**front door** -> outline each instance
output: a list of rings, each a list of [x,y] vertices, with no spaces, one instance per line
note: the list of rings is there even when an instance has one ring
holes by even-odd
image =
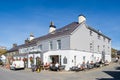
[[[59,64],[59,56],[57,55],[53,55],[49,57],[51,58],[53,64],[55,64],[57,61]]]

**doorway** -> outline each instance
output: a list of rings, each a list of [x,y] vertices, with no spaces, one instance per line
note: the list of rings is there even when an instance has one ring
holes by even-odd
[[[50,58],[52,62],[52,64],[55,64],[57,61],[59,64],[59,55],[51,55]]]

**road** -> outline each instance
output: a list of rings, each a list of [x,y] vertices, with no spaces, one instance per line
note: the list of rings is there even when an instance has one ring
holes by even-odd
[[[90,70],[77,72],[70,72],[72,71],[68,72],[63,71],[61,72],[57,72],[47,71],[43,71],[39,73],[35,72],[30,72],[32,71],[28,69],[24,70],[20,70],[14,71],[3,68],[0,67],[0,80],[120,80],[120,65],[116,63],[114,63],[110,64],[109,66],[107,66],[100,68]]]

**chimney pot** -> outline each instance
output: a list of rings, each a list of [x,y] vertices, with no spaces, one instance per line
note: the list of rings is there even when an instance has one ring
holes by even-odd
[[[34,39],[34,36],[32,32],[30,35],[29,41],[30,39],[30,41]]]
[[[86,20],[85,16],[81,14],[81,15],[78,16],[78,22],[81,23],[85,21],[86,21]]]
[[[50,26],[49,30],[49,34],[50,33],[56,30],[56,27],[53,22],[51,22],[49,28]]]
[[[18,46],[17,45],[15,42],[13,45],[13,48]]]

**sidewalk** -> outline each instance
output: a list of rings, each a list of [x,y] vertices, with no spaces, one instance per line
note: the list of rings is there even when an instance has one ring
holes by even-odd
[[[76,71],[64,71],[66,70],[60,71],[53,71],[45,70],[41,70],[40,73],[80,73],[87,72],[96,71],[97,70],[98,71],[106,68],[107,67],[113,67],[113,66],[118,64],[119,65],[118,63],[111,62],[109,65],[97,68],[89,69],[89,70],[74,72]],[[31,68],[25,68],[24,71],[28,72],[32,72]],[[1,66],[0,64],[0,68],[7,69],[9,69],[5,67],[7,66]],[[34,72],[37,73],[37,71]]]
[[[112,66],[117,64],[112,62],[111,62],[109,65],[101,67],[90,69],[89,70],[74,72],[76,71],[64,71],[66,70],[60,71],[53,71],[45,70],[41,70],[40,74],[41,73],[80,73],[87,72],[96,71],[97,70],[98,71],[103,69],[107,67],[112,67]],[[31,72],[33,71],[29,68],[24,69],[29,72]],[[36,73],[38,72],[36,71],[35,71]]]

